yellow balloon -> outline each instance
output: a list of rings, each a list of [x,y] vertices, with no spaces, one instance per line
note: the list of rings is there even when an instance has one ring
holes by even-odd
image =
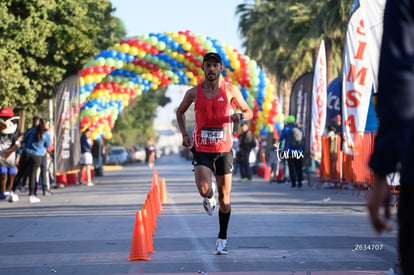
[[[142,59],[143,58],[146,56],[146,52],[145,51],[141,51],[138,53],[138,57]]]
[[[95,90],[92,95],[96,98],[100,98],[104,95],[103,94],[102,90]]]
[[[178,41],[180,44],[184,44],[182,43],[186,42],[186,36],[182,34],[181,33],[178,37]]]
[[[87,84],[90,84],[94,82],[94,78],[93,75],[86,75],[84,81],[85,79],[85,83]]]
[[[236,70],[238,70],[240,67],[240,61],[235,59],[236,60],[231,61],[231,66]]]
[[[265,97],[265,101],[272,102],[273,102],[274,98],[274,97],[273,93],[269,92],[271,93],[267,93]]]
[[[184,42],[183,45],[183,49],[187,51],[189,51],[192,47],[191,43],[187,42]]]
[[[107,140],[111,139],[112,137],[112,133],[108,131],[109,132],[105,132],[104,138]]]
[[[103,78],[101,74],[95,74],[94,77],[94,82],[99,83],[101,82]]]
[[[174,40],[177,40],[179,35],[178,32],[173,32],[172,31],[171,36]]]
[[[262,105],[262,107],[266,114],[267,113],[272,109],[272,103],[268,101],[265,101]]]
[[[194,76],[195,75],[191,72],[186,72],[185,75],[189,78],[193,78]]]
[[[229,57],[230,61],[234,61],[237,60],[238,56],[237,53],[232,50],[229,54]]]
[[[123,53],[128,53],[130,48],[130,47],[127,43],[123,43],[120,47],[120,51],[125,52]]]
[[[178,54],[177,57],[177,61],[182,62],[183,62],[184,58],[185,57],[181,54]]]
[[[138,48],[134,46],[131,46],[129,50],[129,53],[132,55],[136,56],[138,53]]]
[[[134,71],[135,69],[135,65],[132,63],[128,63],[123,67],[127,70],[130,71]]]

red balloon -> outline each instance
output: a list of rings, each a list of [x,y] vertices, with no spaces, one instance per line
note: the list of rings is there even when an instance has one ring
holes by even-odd
[[[102,66],[97,66],[97,68],[96,66],[94,70],[95,72],[96,73],[100,74],[104,73],[104,70]]]
[[[85,74],[93,74],[94,72],[94,68],[93,67],[89,67],[85,69]]]
[[[272,115],[269,115],[267,122],[268,120],[268,124],[274,125],[277,121],[276,122],[276,117]]]
[[[138,39],[136,41],[135,39],[135,44],[134,44],[136,47],[140,48],[144,45],[143,44],[142,40]]]
[[[135,44],[135,42],[133,38],[129,38],[127,41],[127,43],[131,46]]]
[[[104,89],[104,85],[101,83],[100,83],[95,86],[95,90],[97,90]]]
[[[104,85],[105,88],[108,89],[112,89],[112,87],[113,87],[111,82],[105,82]]]
[[[103,66],[103,69],[104,73],[108,74],[112,71],[111,67],[107,66]]]

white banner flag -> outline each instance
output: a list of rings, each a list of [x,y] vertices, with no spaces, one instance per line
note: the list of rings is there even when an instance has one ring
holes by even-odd
[[[322,156],[322,136],[324,132],[326,119],[327,105],[327,90],[326,73],[327,69],[326,64],[326,55],[324,42],[322,39],[319,49],[314,71],[312,94],[311,116],[310,139],[310,156],[316,160],[320,161]]]
[[[381,43],[382,39],[384,10],[385,8],[386,0],[360,0],[360,5],[363,13],[364,23],[365,28],[367,36],[367,43],[369,47],[369,51],[366,53],[368,54],[374,81],[373,83],[374,87],[374,92],[376,92],[378,72],[379,66],[379,59]]]
[[[372,91],[375,84],[376,74],[378,69],[379,49],[379,41],[381,40],[382,16],[384,1],[380,0],[375,1],[369,0],[361,0],[351,15],[348,25],[346,36],[342,75],[342,122],[343,128],[344,146],[343,150],[348,154],[353,154],[353,144],[354,134],[361,133],[365,131],[366,122]]]

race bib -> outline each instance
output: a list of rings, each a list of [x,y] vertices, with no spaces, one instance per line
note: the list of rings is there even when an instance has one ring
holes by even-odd
[[[212,142],[214,143],[219,141],[220,140],[224,139],[225,135],[224,134],[224,129],[222,128],[211,128],[203,127],[201,131],[201,137],[203,140],[204,141]]]

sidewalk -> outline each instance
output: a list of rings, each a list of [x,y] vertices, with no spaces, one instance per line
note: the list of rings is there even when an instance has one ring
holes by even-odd
[[[158,217],[153,242],[155,253],[150,255],[151,261],[128,261],[136,212],[140,210],[151,187],[152,171],[145,165],[124,166],[122,170],[105,171],[105,176],[96,178],[94,187],[74,186],[57,190],[53,196],[41,197],[41,203],[32,205],[27,202],[27,195],[20,196],[20,201],[15,203],[0,202],[0,274],[119,274],[214,274],[239,275],[256,274],[260,275],[277,274],[384,274],[392,266],[395,257],[396,231],[379,236],[375,234],[369,224],[363,196],[352,196],[352,190],[345,190],[341,193],[336,193],[331,190],[315,190],[306,186],[300,190],[281,184],[271,184],[257,177],[251,182],[241,184],[235,176],[232,193],[232,213],[228,234],[229,256],[213,256],[218,229],[217,211],[211,218],[203,213],[201,199],[197,193],[191,169],[191,162],[177,157],[166,157],[158,160],[156,166],[159,176],[166,179],[169,202],[162,206],[162,212]],[[369,250],[362,250],[363,245],[373,247]]]

